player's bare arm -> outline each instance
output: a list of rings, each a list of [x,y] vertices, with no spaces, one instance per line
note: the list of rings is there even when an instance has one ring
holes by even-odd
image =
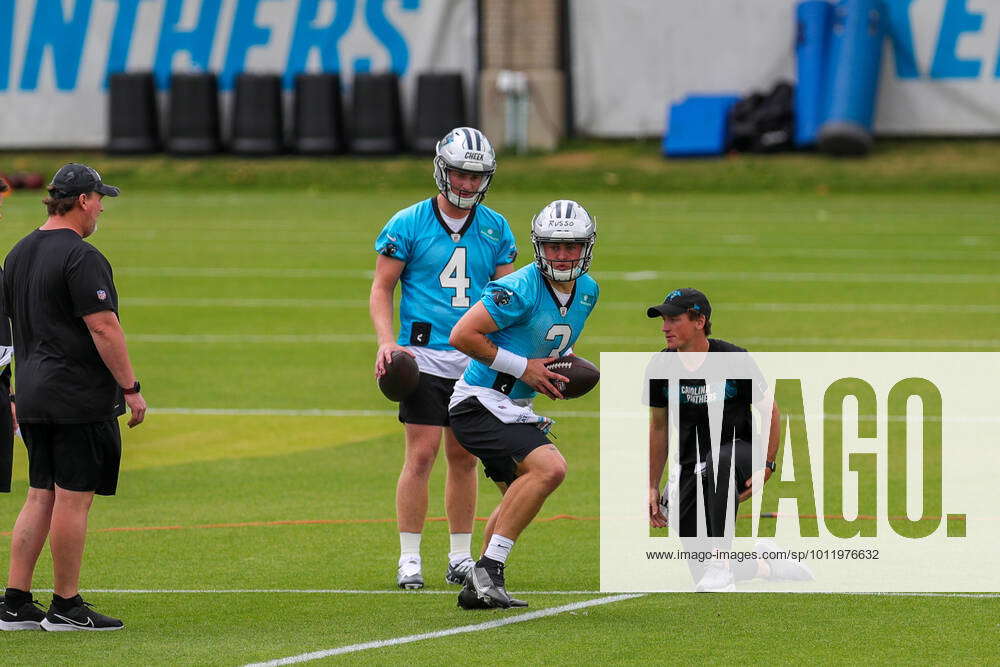
[[[772,400],[772,406],[767,448],[766,461],[770,462],[774,462],[780,442],[781,429],[780,424],[780,411],[778,406],[776,400]],[[752,495],[752,488],[754,484],[754,477],[752,477],[744,482],[746,488],[739,496],[739,502],[742,502]],[[765,484],[771,478],[772,470],[768,467],[754,474],[760,478],[759,485]]]
[[[491,280],[496,280],[505,276],[511,273],[515,270],[515,266],[513,262],[496,266],[494,275],[492,276]]]
[[[449,343],[457,349],[485,364],[492,365],[499,354],[499,348],[486,335],[499,329],[482,302],[478,302],[461,318],[452,330]],[[562,393],[552,384],[553,380],[568,382],[568,378],[547,369],[544,365],[548,358],[528,359],[524,371],[518,378],[535,390],[552,398],[562,398]]]
[[[133,387],[137,380],[129,358],[124,334],[116,314],[110,310],[105,310],[83,316],[84,321],[90,333],[100,357],[121,387]],[[129,428],[133,427],[143,422],[147,406],[140,392],[125,394],[125,399],[130,411]]]
[[[378,347],[375,363],[375,376],[380,377],[385,371],[385,365],[389,363],[394,351],[402,350],[412,355],[410,351],[396,343],[393,333],[393,293],[405,266],[405,262],[382,255],[377,255],[375,273],[371,287],[369,309],[376,335]]]
[[[667,521],[660,509],[660,487],[664,470],[668,456],[667,423],[667,408],[650,407],[649,432],[649,457],[650,463],[648,500],[650,525],[654,527],[666,527]]]

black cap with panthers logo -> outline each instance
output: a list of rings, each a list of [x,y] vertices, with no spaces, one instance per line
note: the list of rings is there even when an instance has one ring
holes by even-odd
[[[710,319],[711,313],[711,306],[706,295],[697,289],[689,288],[675,289],[667,294],[662,304],[647,308],[647,315],[651,318],[679,315],[689,311],[693,311]]]
[[[69,163],[60,168],[54,176],[49,186],[50,195],[55,198],[63,198],[96,192],[106,196],[114,197],[119,195],[120,191],[118,187],[104,184],[99,173],[89,166],[78,163]]]

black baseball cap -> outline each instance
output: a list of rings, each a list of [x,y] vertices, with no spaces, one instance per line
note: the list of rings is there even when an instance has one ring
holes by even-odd
[[[679,315],[689,311],[694,311],[710,319],[711,313],[711,306],[706,295],[697,289],[689,288],[683,288],[671,291],[666,296],[663,303],[647,308],[647,315],[651,318]]]
[[[71,197],[92,192],[97,192],[103,195],[114,197],[119,195],[120,191],[118,187],[104,184],[99,173],[89,166],[78,163],[69,163],[60,168],[53,177],[49,186],[51,195],[56,198]]]

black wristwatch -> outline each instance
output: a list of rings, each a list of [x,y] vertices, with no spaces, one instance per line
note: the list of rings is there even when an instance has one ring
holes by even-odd
[[[140,384],[137,379],[133,386],[129,388],[123,388],[123,393],[127,395],[130,394],[135,394],[140,393]]]
[[[770,470],[771,470],[773,474],[776,470],[776,462],[772,460],[770,461],[765,461],[765,467]]]

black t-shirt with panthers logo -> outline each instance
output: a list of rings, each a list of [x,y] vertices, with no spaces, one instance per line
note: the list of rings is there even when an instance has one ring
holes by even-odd
[[[740,369],[736,374],[742,377],[727,378],[724,382],[706,384],[705,379],[696,379],[699,371],[683,369],[683,364],[669,373],[671,377],[689,377],[693,379],[679,379],[678,396],[679,414],[676,420],[679,441],[678,460],[681,465],[693,465],[698,461],[704,461],[710,447],[709,404],[723,399],[722,425],[721,432],[723,440],[730,441],[734,438],[742,443],[751,444],[754,425],[750,407],[753,402],[753,392],[755,384],[759,397],[767,387],[762,373],[753,361],[747,357],[733,366]],[[650,378],[649,383],[648,406],[663,408],[668,407],[669,380]],[[725,341],[716,339],[708,339],[710,352],[737,352],[746,354],[747,350]],[[664,349],[663,353],[674,355],[675,351]]]
[[[27,423],[83,423],[111,420],[124,413],[124,402],[121,389],[100,357],[83,316],[109,309],[117,314],[118,299],[109,262],[100,252],[71,229],[34,230],[15,245],[6,258],[3,276],[3,312],[11,319],[15,357],[15,380],[18,420]]]

